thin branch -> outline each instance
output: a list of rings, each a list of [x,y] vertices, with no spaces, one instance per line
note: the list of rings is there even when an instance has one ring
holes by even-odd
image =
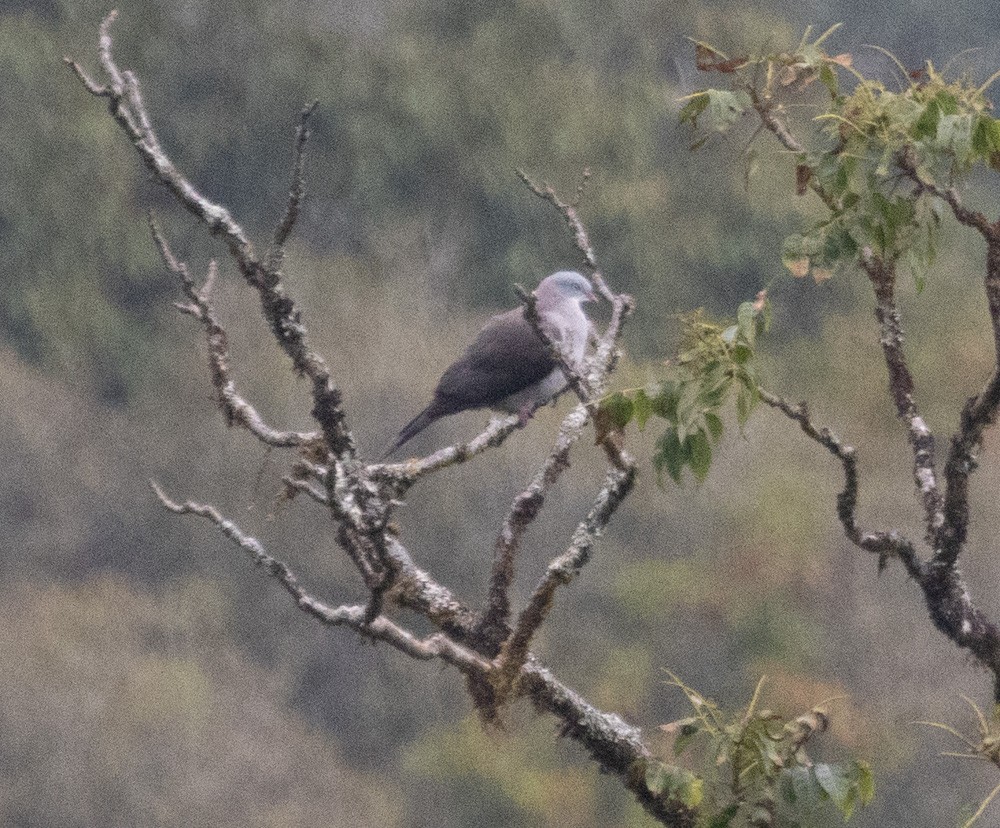
[[[177,514],[191,514],[207,519],[253,560],[254,564],[279,583],[295,602],[297,607],[325,625],[347,626],[366,637],[387,643],[411,657],[421,660],[440,659],[466,673],[486,674],[490,668],[489,662],[441,634],[436,634],[420,639],[383,616],[366,619],[366,607],[346,605],[334,608],[316,599],[300,585],[297,577],[286,563],[269,555],[257,539],[243,532],[237,524],[221,515],[213,505],[187,501],[181,504],[172,499],[152,480],[150,484],[161,503],[169,510]]]
[[[215,314],[209,297],[217,272],[216,262],[210,262],[208,277],[202,289],[197,288],[185,263],[174,256],[165,238],[150,214],[149,223],[154,241],[167,268],[179,278],[188,303],[175,303],[177,309],[200,322],[204,328],[213,385],[216,391],[218,403],[228,426],[238,425],[248,430],[262,442],[273,447],[295,447],[313,443],[320,439],[319,432],[278,431],[267,425],[254,406],[238,393],[229,369],[228,336]]]
[[[558,680],[529,654],[517,685],[537,709],[554,714],[562,723],[562,734],[580,742],[604,771],[617,775],[648,812],[664,825],[689,828],[694,824],[694,813],[680,801],[652,793],[646,786],[642,770],[652,757],[639,729],[626,723],[620,716],[599,711]],[[437,633],[420,639],[382,615],[366,622],[366,607],[346,605],[334,609],[309,595],[299,584],[296,576],[285,563],[269,555],[258,541],[244,532],[210,505],[190,502],[178,503],[169,498],[156,483],[150,483],[166,509],[178,514],[192,514],[206,519],[215,525],[290,595],[301,610],[323,624],[349,627],[359,634],[389,644],[401,652],[420,660],[439,659],[455,667],[468,676],[487,677],[493,668],[491,664],[449,635]],[[405,549],[396,542],[390,542],[391,553],[406,572],[406,583],[398,586],[402,603],[415,609],[430,609],[440,623],[448,616],[453,628],[470,632],[472,619],[450,593],[414,567]]]
[[[492,680],[501,701],[509,694],[527,658],[531,640],[550,612],[557,588],[572,581],[587,563],[596,540],[603,532],[615,511],[631,490],[635,482],[636,470],[634,463],[625,470],[614,468],[609,471],[604,484],[588,514],[575,530],[570,546],[564,553],[551,562],[545,574],[535,589],[527,605],[521,613],[513,631],[504,643],[500,653],[494,663],[495,673]]]
[[[585,262],[592,273],[594,282],[598,290],[609,302],[613,301],[614,295],[599,273],[595,254],[587,232],[579,218],[576,209],[583,192],[584,183],[577,188],[577,199],[572,203],[563,202],[548,183],[538,185],[522,170],[518,169],[517,174],[529,189],[540,198],[550,203],[562,216],[573,234],[576,247],[583,254]],[[584,170],[584,182],[590,177],[589,168]]]
[[[848,536],[858,547],[880,555],[880,564],[888,554],[899,558],[909,574],[921,588],[929,614],[936,628],[959,646],[968,650],[993,673],[995,698],[1000,703],[1000,630],[973,604],[964,581],[953,566],[942,566],[937,557],[925,565],[918,560],[913,543],[895,532],[863,532],[856,526],[855,515],[858,485],[854,450],[825,428],[818,428],[809,417],[804,405],[794,406],[762,389],[760,399],[799,424],[803,431],[838,459],[844,468],[845,488],[838,497],[838,514]]]
[[[1000,408],[1000,235],[986,235],[988,248],[984,285],[994,336],[995,364],[994,373],[981,392],[967,401],[961,413],[959,429],[952,438],[949,456],[944,470],[946,486],[944,506],[944,523],[940,531],[935,563],[940,568],[948,568],[955,565],[967,538],[969,521],[968,490],[969,479],[977,464],[977,455],[986,429],[995,424]]]
[[[938,531],[944,523],[943,502],[936,478],[933,434],[921,416],[913,396],[914,384],[903,349],[904,336],[900,315],[895,302],[895,284],[896,276],[894,263],[876,255],[866,246],[860,254],[860,262],[873,286],[876,299],[875,315],[880,327],[880,342],[888,371],[890,391],[899,417],[906,425],[914,459],[914,481],[923,506],[927,542],[933,546],[936,542]]]
[[[959,430],[953,435],[948,459],[944,471],[946,490],[943,509],[945,521],[939,534],[939,541],[935,561],[938,566],[946,568],[954,566],[967,539],[969,518],[968,493],[969,478],[977,465],[977,455],[985,430],[995,424],[1000,406],[1000,364],[981,393],[967,400],[961,414]]]
[[[110,29],[118,13],[112,11],[100,26],[99,51],[101,65],[111,82],[106,86],[98,86],[70,59],[67,63],[90,93],[107,99],[110,112],[156,179],[166,188],[215,235],[221,236],[245,280],[259,292],[262,310],[280,346],[290,358],[297,373],[304,375],[310,380],[313,403],[312,415],[320,425],[329,450],[337,457],[353,456],[355,452],[354,440],[347,426],[340,391],[332,382],[324,360],[308,346],[306,330],[301,322],[301,313],[286,293],[279,271],[266,266],[259,261],[243,229],[225,208],[204,197],[177,168],[165,152],[152,128],[137,80],[131,72],[121,72],[114,59]]]
[[[885,532],[863,531],[857,524],[856,513],[859,485],[855,450],[827,428],[817,426],[810,417],[805,403],[793,404],[763,389],[758,390],[762,401],[798,424],[804,433],[834,456],[842,464],[844,476],[844,488],[837,496],[837,514],[848,539],[861,549],[878,555],[880,570],[890,556],[898,558],[912,577],[919,582],[923,575],[923,567],[916,553],[913,543],[895,531]]]
[[[586,408],[581,405],[575,407],[564,420],[553,448],[527,487],[515,497],[496,540],[486,610],[475,636],[487,652],[495,654],[503,640],[509,632],[508,621],[510,613],[509,589],[514,579],[514,564],[523,536],[543,507],[546,496],[569,465],[569,453],[574,443],[578,440],[589,417]]]
[[[368,465],[367,470],[371,479],[389,486],[397,497],[406,491],[422,477],[450,466],[463,463],[491,448],[500,446],[509,435],[520,428],[519,420],[516,415],[493,418],[484,431],[468,442],[456,444],[442,448],[423,458],[410,460],[400,463],[375,463]]]
[[[761,95],[753,84],[749,84],[744,88],[751,100],[752,105],[760,120],[762,127],[772,133],[786,149],[797,154],[802,154],[806,152],[806,148],[793,133],[785,121],[778,114],[778,105],[770,94]],[[819,197],[830,210],[835,211],[839,210],[840,206],[836,199],[827,192],[817,180],[815,176],[810,175],[807,186]]]
[[[955,187],[942,187],[920,175],[912,148],[908,147],[897,155],[898,166],[916,185],[918,189],[928,192],[944,201],[948,205],[959,222],[980,232],[988,242],[1000,241],[1000,231],[981,212],[964,207]]]
[[[299,214],[305,188],[304,165],[304,156],[305,148],[311,133],[308,127],[308,122],[318,105],[318,100],[314,100],[302,109],[297,126],[292,176],[287,205],[283,216],[276,230],[270,260],[270,268],[275,269],[280,267],[285,245],[293,229]]]
[[[288,500],[296,493],[300,492],[305,494],[313,500],[321,505],[329,507],[330,501],[326,493],[318,488],[308,481],[303,479],[291,476],[284,476],[281,481],[285,484],[289,491]]]
[[[612,317],[606,330],[598,339],[595,355],[590,362],[591,368],[585,378],[596,395],[603,393],[603,384],[607,376],[616,367],[618,356],[617,342],[623,326],[634,310],[634,299],[626,293],[616,294],[610,289],[598,267],[595,253],[588,232],[577,211],[590,175],[590,168],[585,168],[581,183],[577,188],[574,201],[570,203],[563,201],[548,183],[537,184],[522,169],[516,172],[531,192],[554,207],[562,218],[573,239],[575,246],[582,255],[590,273],[590,277],[599,294],[612,305]],[[573,388],[584,403],[588,403],[588,396],[582,392],[582,383],[574,384],[571,376],[574,372],[568,371],[559,353],[555,352]],[[552,347],[543,335],[543,340]]]

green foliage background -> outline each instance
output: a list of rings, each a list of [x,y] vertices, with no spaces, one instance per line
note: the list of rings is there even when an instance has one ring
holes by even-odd
[[[67,53],[93,66],[97,25],[107,7],[87,0],[0,4],[0,248],[6,252],[0,307],[0,559],[3,629],[0,645],[0,821],[14,825],[365,825],[646,826],[650,820],[543,720],[517,709],[506,734],[483,734],[454,676],[312,625],[208,528],[164,515],[144,483],[154,476],[175,494],[214,501],[293,565],[316,593],[333,601],[357,599],[359,586],[320,517],[304,504],[274,505],[283,464],[240,433],[227,433],[213,407],[198,331],[169,307],[177,289],[163,274],[144,224],[147,207],[157,210],[177,250],[199,269],[221,253],[154,188],[103,109],[60,64]],[[511,286],[576,262],[562,227],[516,178],[518,166],[569,191],[586,164],[595,172],[583,211],[609,280],[638,297],[621,384],[642,387],[676,346],[677,314],[701,306],[721,316],[770,282],[776,328],[761,347],[761,375],[770,388],[802,399],[862,451],[862,511],[875,523],[916,527],[904,434],[892,418],[866,284],[852,273],[818,286],[783,276],[781,242],[811,211],[790,177],[757,176],[745,191],[738,137],[689,153],[675,100],[698,85],[686,34],[738,51],[797,38],[804,25],[847,21],[837,42],[892,80],[892,64],[860,44],[878,42],[914,66],[996,41],[1000,12],[958,6],[943,20],[937,3],[789,4],[379,0],[252,2],[139,2],[123,2],[115,40],[120,61],[138,71],[157,129],[179,165],[257,234],[267,233],[283,207],[294,119],[304,100],[320,99],[308,164],[309,196],[290,261],[290,287],[342,385],[361,446],[374,455],[424,401],[436,378],[487,315],[514,302]],[[703,485],[658,491],[650,467],[584,576],[564,594],[538,647],[557,671],[596,702],[647,728],[682,716],[686,701],[666,684],[668,668],[730,708],[745,701],[762,671],[793,714],[835,694],[833,738],[875,766],[879,795],[855,825],[947,825],[994,784],[987,775],[936,757],[941,738],[908,722],[960,715],[956,691],[986,700],[986,681],[930,628],[915,590],[894,567],[882,575],[841,537],[833,511],[839,471],[793,429],[761,412],[740,437],[727,436]],[[482,599],[495,527],[554,432],[559,414],[549,410],[487,461],[447,472],[413,491],[402,529],[416,556],[471,601]],[[993,353],[977,288],[982,254],[948,226],[924,291],[903,296],[910,352],[930,423],[944,434],[987,373]],[[259,327],[259,314],[225,262],[216,297],[232,335],[238,377],[273,423],[305,427],[309,401]],[[583,453],[531,536],[520,563],[526,588],[584,510],[601,468]],[[996,448],[985,449],[966,573],[985,609],[996,609],[1000,572],[989,557],[998,515]],[[484,419],[472,413],[434,427],[417,448],[471,433]],[[982,78],[1000,66],[995,48],[959,58]]]

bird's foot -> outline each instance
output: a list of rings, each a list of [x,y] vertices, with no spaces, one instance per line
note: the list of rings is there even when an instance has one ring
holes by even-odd
[[[530,419],[532,419],[536,408],[535,404],[527,403],[521,407],[518,413],[518,424],[519,428],[525,427]]]

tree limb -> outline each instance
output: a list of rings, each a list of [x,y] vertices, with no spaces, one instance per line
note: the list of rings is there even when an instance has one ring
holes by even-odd
[[[867,247],[861,251],[860,262],[873,286],[876,299],[875,315],[880,327],[880,342],[889,376],[889,386],[898,416],[906,425],[914,459],[914,481],[923,506],[927,542],[933,546],[936,542],[938,531],[944,522],[943,503],[936,477],[933,434],[921,416],[913,396],[914,384],[903,349],[904,335],[899,312],[895,302],[895,264],[877,256]]]
[[[66,62],[91,94],[107,99],[110,112],[156,179],[208,228],[211,234],[221,236],[245,280],[258,291],[263,313],[279,345],[290,358],[296,371],[309,379],[314,405],[311,413],[320,425],[329,450],[337,457],[353,457],[356,449],[343,412],[341,392],[333,383],[324,360],[309,347],[300,312],[286,293],[279,270],[265,266],[257,257],[243,229],[225,208],[205,198],[177,168],[165,152],[153,130],[140,91],[138,81],[132,73],[120,70],[114,59],[110,28],[118,14],[113,10],[100,26],[99,48],[100,62],[110,82],[103,86],[94,83],[76,62],[66,58]]]
[[[216,316],[209,298],[217,273],[217,266],[213,259],[209,266],[209,273],[203,286],[198,290],[185,263],[174,256],[166,241],[150,214],[149,223],[153,238],[168,269],[178,277],[188,303],[174,303],[178,310],[200,322],[204,329],[208,352],[212,383],[217,395],[217,401],[228,426],[238,425],[246,429],[266,445],[279,448],[296,447],[314,443],[321,438],[318,432],[277,431],[268,425],[253,406],[237,392],[229,370],[229,358],[228,335]]]
[[[856,512],[859,485],[855,449],[845,443],[826,427],[818,427],[810,417],[805,403],[793,404],[761,388],[759,394],[762,401],[798,424],[805,434],[824,448],[842,464],[844,476],[844,488],[837,496],[837,513],[847,538],[858,547],[879,556],[879,568],[883,569],[889,556],[900,560],[911,577],[920,582],[923,577],[923,566],[918,557],[913,543],[895,531],[883,532],[864,531],[857,525]]]

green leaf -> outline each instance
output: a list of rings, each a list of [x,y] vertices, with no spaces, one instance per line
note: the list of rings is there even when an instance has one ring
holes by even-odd
[[[759,399],[756,387],[749,384],[749,380],[745,378],[741,378],[742,384],[739,390],[736,401],[737,415],[737,422],[741,428],[746,425],[753,410]]]
[[[867,805],[873,800],[875,793],[875,784],[874,775],[869,764],[861,760],[854,760],[854,766],[860,798],[861,805]]]
[[[677,411],[680,393],[680,388],[678,383],[668,380],[661,384],[658,390],[651,399],[651,405],[654,413],[662,418],[672,422],[677,420]]]
[[[725,809],[714,817],[707,828],[729,828],[739,809],[739,803],[732,803]]]
[[[852,768],[846,768],[841,765],[832,765],[824,763],[817,763],[812,769],[818,783],[823,790],[840,811],[846,820],[850,818],[858,802],[859,791],[857,782],[852,778]]]
[[[932,99],[926,106],[923,112],[913,125],[911,129],[911,135],[918,140],[927,137],[936,137],[938,125],[942,114],[940,105],[937,103],[936,99]]]
[[[796,766],[785,771],[783,775],[787,775],[790,780],[790,788],[795,801],[801,803],[807,807],[814,807],[824,793],[808,767]]]
[[[829,63],[825,63],[820,67],[819,77],[821,81],[827,89],[830,95],[832,100],[836,101],[839,93],[839,87],[837,75]]]
[[[966,163],[972,149],[972,114],[962,114],[960,115],[943,115],[940,121],[935,142],[936,147],[942,150],[951,152],[959,163]]]
[[[710,469],[712,458],[712,451],[708,436],[704,430],[699,429],[687,437],[689,463],[692,471],[699,482],[705,479]]]
[[[649,395],[645,391],[641,389],[635,393],[633,400],[633,413],[639,430],[643,431],[654,410],[652,401]]]
[[[630,398],[619,392],[615,392],[605,399],[600,406],[600,410],[605,411],[609,414],[611,423],[616,429],[621,430],[631,421],[634,411],[634,403]]]
[[[634,407],[632,400],[620,392],[615,392],[604,399],[594,416],[594,423],[596,434],[596,439],[598,443],[602,442],[610,433],[622,431],[632,419]]]
[[[656,796],[666,799],[676,799],[691,808],[695,808],[701,803],[704,792],[703,780],[684,768],[653,761],[647,767],[645,777],[646,788]]]
[[[991,166],[995,166],[995,160],[1000,154],[1000,120],[983,114],[977,119],[973,130],[972,149],[980,156],[988,160]]]
[[[747,363],[753,357],[753,350],[750,346],[743,344],[736,344],[731,351],[731,356],[734,362],[740,365]]]
[[[692,126],[697,127],[697,117],[708,107],[710,100],[708,91],[703,91],[693,94],[679,112],[679,119],[681,123],[690,122]]]
[[[707,411],[704,416],[706,424],[714,440],[718,442],[721,438],[724,428],[722,419],[716,414]]]
[[[751,106],[750,98],[746,93],[715,89],[705,89],[690,97],[679,113],[681,123],[689,123],[696,128],[700,126],[710,132],[726,132]]]
[[[656,443],[656,451],[652,459],[658,478],[662,486],[662,473],[665,468],[675,483],[680,484],[682,470],[688,459],[686,441],[682,446],[676,428],[669,427]]]

